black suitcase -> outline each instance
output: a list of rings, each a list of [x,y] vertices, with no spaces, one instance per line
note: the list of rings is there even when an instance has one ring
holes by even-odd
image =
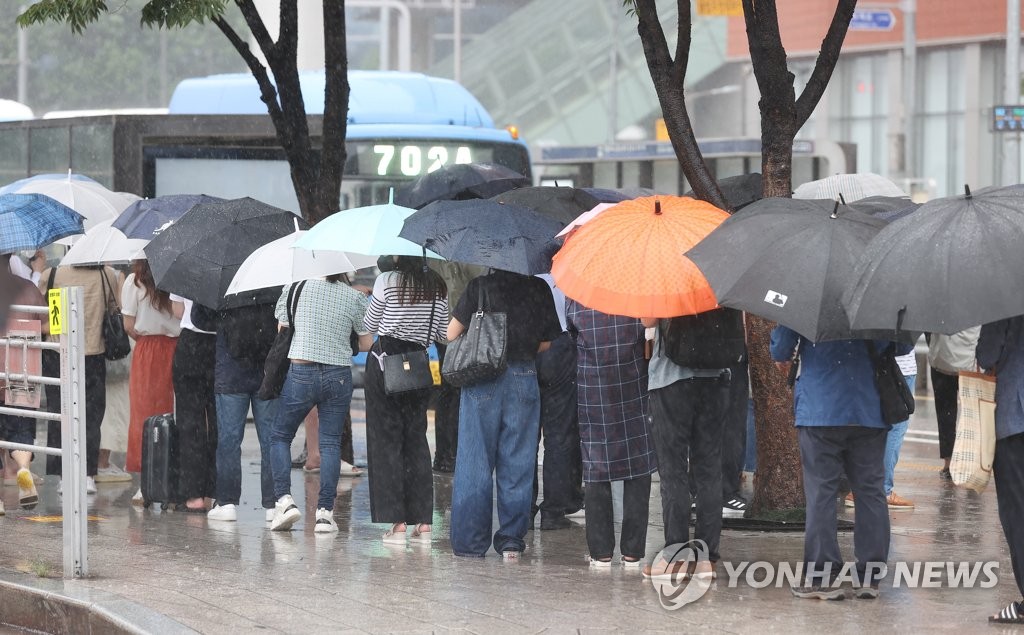
[[[170,504],[178,503],[178,484],[179,468],[177,431],[172,413],[150,416],[144,421],[142,459],[141,490],[143,498],[143,506],[147,509],[154,502],[161,503],[161,509],[167,509]]]

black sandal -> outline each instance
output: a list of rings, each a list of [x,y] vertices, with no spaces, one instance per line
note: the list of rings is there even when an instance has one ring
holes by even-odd
[[[1012,602],[996,615],[989,616],[988,620],[990,623],[1011,624],[1024,624],[1024,615],[1021,614],[1021,602]]]

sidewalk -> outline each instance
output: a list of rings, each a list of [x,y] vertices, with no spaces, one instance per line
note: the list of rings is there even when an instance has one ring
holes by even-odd
[[[896,474],[896,491],[918,504],[914,512],[893,512],[890,569],[896,561],[999,561],[998,584],[992,589],[892,588],[892,575],[883,583],[881,599],[828,602],[793,599],[787,587],[751,588],[744,577],[733,589],[722,565],[716,586],[700,599],[677,610],[664,609],[654,588],[637,570],[587,568],[584,526],[528,534],[528,550],[519,563],[504,563],[494,555],[481,560],[452,557],[448,541],[452,478],[435,474],[435,544],[431,547],[389,547],[379,541],[385,526],[370,524],[367,478],[342,479],[336,509],[339,534],[314,535],[309,521],[319,477],[293,470],[294,492],[305,516],[290,534],[268,531],[259,502],[258,452],[254,430],[249,429],[243,449],[243,497],[237,524],[208,521],[204,516],[135,508],[128,503],[138,484],[102,484],[89,509],[103,520],[90,523],[89,548],[90,580],[64,582],[65,589],[128,600],[163,614],[187,627],[203,633],[280,632],[425,632],[447,630],[482,632],[677,631],[689,627],[711,632],[787,632],[848,633],[938,630],[974,632],[989,628],[985,618],[1018,597],[999,524],[993,486],[980,496],[958,490],[938,477],[937,445],[923,442],[935,428],[930,401],[921,398]],[[61,528],[59,522],[36,522],[32,519],[61,513],[55,479],[46,479],[38,509],[26,513],[17,509],[17,488],[5,487],[1,494],[9,512],[0,521],[0,573],[5,580],[39,585],[36,573],[45,567],[58,576],[61,570]],[[802,532],[764,533],[726,531],[720,548],[724,561],[797,562],[802,555]],[[661,548],[660,501],[656,484],[652,493],[648,555]],[[361,400],[353,403],[357,458],[366,454]],[[840,534],[845,557],[852,560],[852,533]],[[852,519],[852,510],[842,510],[840,516]]]

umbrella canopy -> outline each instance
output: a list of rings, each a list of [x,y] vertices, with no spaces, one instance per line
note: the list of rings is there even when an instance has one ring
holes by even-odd
[[[306,230],[299,230],[260,247],[247,257],[238,269],[225,294],[232,294],[271,287],[279,287],[293,282],[326,276],[333,274],[353,272],[359,269],[374,267],[378,257],[334,251],[312,251],[294,248],[295,242],[306,234]]]
[[[10,193],[23,194],[41,194],[49,197],[76,211],[84,217],[84,229],[88,229],[101,221],[116,218],[122,211],[139,198],[133,194],[114,192],[93,181],[76,178],[70,173],[58,179],[25,179],[16,189],[12,183]]]
[[[220,202],[225,199],[203,195],[169,195],[146,199],[141,199],[128,206],[113,223],[113,227],[119,230],[130,238],[151,239],[161,231],[179,218],[197,204]]]
[[[489,198],[515,188],[528,186],[532,183],[529,178],[511,169],[500,165],[487,163],[447,165],[420,177],[410,185],[399,192],[397,200],[400,205],[418,209],[432,202],[442,200],[458,200],[478,198]]]
[[[19,250],[38,249],[64,237],[82,233],[84,219],[80,214],[48,196],[36,194],[2,194],[0,198],[0,253],[12,253]]]
[[[15,181],[0,188],[0,194],[14,193],[19,188],[29,183],[42,180],[61,180],[69,178],[76,180],[97,183],[93,178],[80,174],[75,174],[70,171],[67,173],[52,173],[40,174]]]
[[[664,318],[699,313],[717,307],[712,290],[696,266],[682,254],[729,217],[727,213],[705,202],[686,197],[656,196],[636,199],[617,204],[579,228],[554,257],[552,273],[559,288],[569,297],[590,308],[609,314],[643,318]]]
[[[587,187],[589,188],[578,188],[596,199],[598,203],[615,203],[622,202],[636,198],[659,195],[659,193],[649,188],[605,188]]]
[[[720,304],[759,315],[789,327],[812,341],[859,338],[892,338],[894,333],[853,333],[840,301],[851,271],[868,242],[886,225],[885,221],[857,211],[856,204],[844,205],[826,200],[798,200],[786,198],[767,198],[755,202],[736,213],[686,254],[705,275]]]
[[[601,201],[585,190],[569,187],[535,186],[519,188],[502,193],[491,198],[501,203],[510,204],[531,209],[543,215],[558,221],[564,225],[573,221],[582,213],[592,209]]]
[[[571,234],[574,230],[592,220],[606,210],[615,206],[615,203],[599,203],[589,210],[581,214],[571,222],[562,230],[555,237],[564,238]]]
[[[856,210],[868,214],[889,222],[907,215],[917,210],[922,204],[916,203],[907,197],[873,196],[856,200]],[[847,199],[848,203],[853,201]]]
[[[854,328],[893,328],[951,334],[967,328],[1024,313],[1024,248],[1024,197],[1007,188],[930,200],[912,214],[891,223],[870,242],[855,269],[843,301]]]
[[[732,211],[737,211],[753,202],[762,198],[762,185],[760,172],[728,177],[719,180],[719,186]],[[683,195],[686,196],[695,197],[692,189]]]
[[[292,213],[247,197],[195,206],[151,241],[145,250],[157,287],[193,300],[209,308],[226,308],[259,302],[271,302],[279,296],[277,290],[269,289],[260,294],[224,297],[230,282],[245,259],[259,247],[293,232],[297,226],[308,229],[308,223]]]
[[[394,191],[391,191],[392,200],[385,204],[354,208],[337,212],[320,222],[294,244],[296,248],[320,251],[329,250],[376,256],[385,255],[405,255],[420,256],[425,254],[421,246],[399,236],[404,222],[416,210],[393,204]],[[427,250],[426,255],[433,258],[441,258],[435,253]]]
[[[107,220],[99,223],[87,231],[68,251],[61,260],[61,265],[124,264],[133,260],[146,258],[143,251],[149,240],[127,238],[120,230],[112,227],[113,220]]]
[[[856,173],[854,174],[838,174],[806,183],[797,187],[792,197],[796,199],[822,199],[839,200],[841,195],[846,202],[850,202],[873,196],[904,197],[908,195],[890,180],[877,174],[871,173]]]
[[[562,227],[561,223],[527,208],[501,203],[492,199],[438,201],[428,205],[406,219],[401,236],[438,253],[450,261],[481,266],[527,275],[548,272],[551,265],[551,256],[558,247],[553,238]]]

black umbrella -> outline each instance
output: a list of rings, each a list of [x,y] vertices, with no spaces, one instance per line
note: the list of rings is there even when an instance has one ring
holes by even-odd
[[[249,295],[241,294],[224,297],[227,288],[242,262],[257,248],[300,229],[308,229],[308,223],[292,213],[250,198],[196,205],[168,228],[157,235],[144,249],[158,288],[183,296],[210,308],[226,308],[276,300],[280,292],[280,287],[265,289]]]
[[[858,211],[855,204],[846,205],[824,200],[797,200],[786,198],[766,198],[752,203],[731,216],[686,254],[705,275],[721,305],[754,313],[789,327],[813,341],[857,338],[892,339],[894,331],[852,332],[840,302],[850,272],[867,244],[887,223]]]
[[[527,208],[485,199],[482,200],[440,201],[429,204],[406,219],[400,236],[434,251],[450,261],[487,267],[528,275],[550,271],[552,256],[559,246],[553,238],[562,227],[561,223]]]
[[[738,211],[753,202],[762,198],[762,187],[761,176],[758,172],[724,178],[719,181],[719,186],[726,201],[733,212]],[[683,196],[694,197],[693,190],[689,190]]]
[[[418,209],[432,202],[442,200],[459,200],[491,197],[514,188],[529,186],[531,182],[529,178],[509,168],[500,165],[487,163],[447,165],[420,177],[410,185],[397,192],[394,201],[398,205]]]
[[[202,195],[182,194],[184,195],[170,195],[138,200],[127,207],[112,224],[112,227],[119,230],[129,238],[151,239],[178,219],[196,205],[223,201],[224,199]]]
[[[616,203],[634,199],[658,195],[660,193],[650,188],[631,187],[633,188],[607,188],[585,187],[579,189],[595,198],[598,203]]]
[[[842,298],[854,328],[895,328],[951,334],[967,328],[1024,313],[1024,215],[1024,196],[1012,188],[1000,188],[928,201],[912,214],[891,223],[871,241],[851,277],[852,283]]]
[[[582,213],[592,209],[602,201],[585,190],[569,187],[538,186],[518,188],[497,195],[491,198],[501,203],[510,204],[531,209],[543,215],[558,221],[564,226],[576,219]]]
[[[922,205],[913,201],[908,197],[872,196],[856,200],[855,206],[858,210],[888,222],[896,220],[916,211]]]

